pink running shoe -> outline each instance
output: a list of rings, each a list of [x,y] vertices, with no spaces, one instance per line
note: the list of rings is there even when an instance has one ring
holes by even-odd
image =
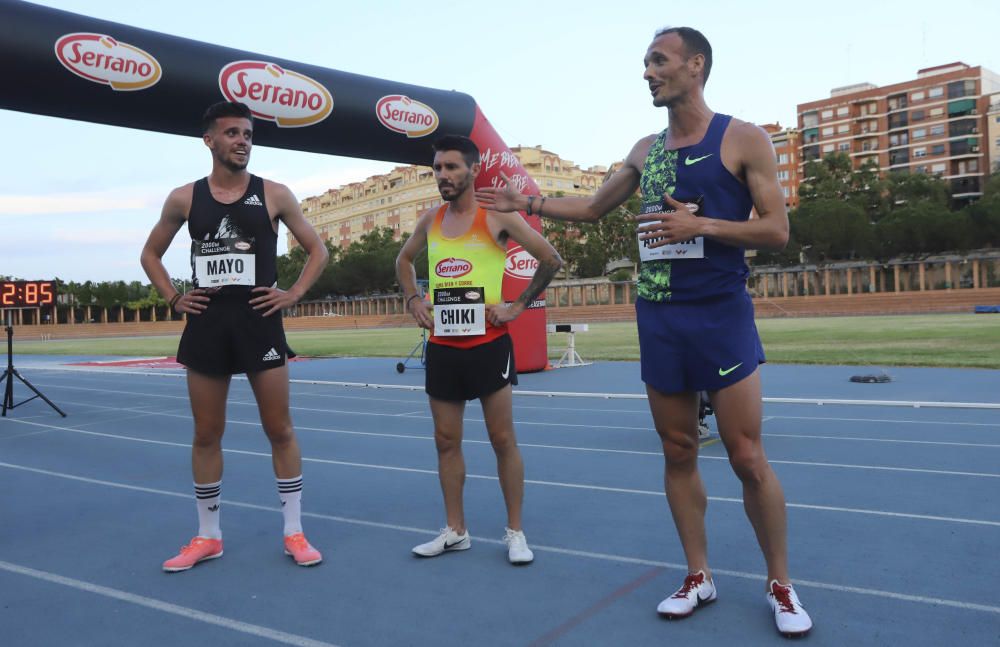
[[[163,570],[167,572],[178,572],[187,570],[202,561],[218,558],[223,555],[223,540],[196,536],[191,540],[189,544],[182,547],[179,554],[163,563]]]
[[[318,564],[322,561],[322,557],[321,553],[309,544],[302,532],[284,537],[285,554],[293,557],[296,563],[301,566],[310,566]]]

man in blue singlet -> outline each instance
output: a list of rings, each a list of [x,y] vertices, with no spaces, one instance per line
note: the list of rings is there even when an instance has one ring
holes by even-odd
[[[592,197],[552,198],[533,209],[527,198],[510,186],[479,190],[476,201],[496,211],[526,210],[551,219],[594,222],[623,203],[639,188],[643,199],[643,214],[637,217],[642,262],[636,307],[642,371],[655,426],[664,447],[666,494],[690,572],[679,589],[660,603],[658,613],[670,619],[690,616],[698,606],[715,600],[717,594],[708,564],[704,517],[708,499],[697,466],[699,391],[708,391],[731,465],[742,483],[745,507],[768,566],[767,598],[781,634],[802,635],[813,625],[791,585],[787,565],[785,500],[782,489],[766,458],[761,439],[762,414],[759,366],[765,359],[754,321],[753,305],[746,288],[745,249],[780,249],[787,243],[789,227],[770,138],[760,127],[712,111],[705,103],[703,89],[712,65],[711,45],[699,31],[684,26],[658,31],[644,56],[644,76],[656,107],[668,107],[669,128],[637,141],[622,167]]]

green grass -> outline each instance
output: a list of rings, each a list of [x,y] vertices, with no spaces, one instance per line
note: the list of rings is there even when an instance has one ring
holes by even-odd
[[[761,319],[758,325],[769,361],[776,363],[846,364],[901,366],[968,367],[1000,369],[1000,316],[962,314],[944,315],[778,319]],[[421,338],[417,328],[400,329],[348,330],[289,333],[289,342],[300,355],[323,356],[360,356],[405,357]],[[17,340],[15,330],[15,353],[20,354],[163,356],[176,353],[178,336],[52,341]],[[634,322],[590,324],[590,331],[576,334],[576,349],[585,360],[638,360],[637,334]],[[558,359],[565,347],[565,334],[549,335],[549,356]]]

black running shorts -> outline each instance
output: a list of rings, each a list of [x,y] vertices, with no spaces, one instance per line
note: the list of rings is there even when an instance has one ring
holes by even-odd
[[[428,395],[433,398],[453,401],[474,400],[495,392],[508,384],[517,385],[517,374],[514,362],[512,340],[508,333],[490,342],[470,348],[459,348],[428,342],[426,353],[426,377],[425,388]]]
[[[207,374],[228,375],[260,371],[283,366],[287,359],[295,356],[286,343],[280,312],[265,317],[250,305],[248,300],[255,295],[246,290],[224,290],[211,294],[211,301],[201,314],[189,314],[178,348],[177,361],[188,368]]]

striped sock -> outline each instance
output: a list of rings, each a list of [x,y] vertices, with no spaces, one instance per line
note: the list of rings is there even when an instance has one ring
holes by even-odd
[[[301,475],[288,479],[277,479],[277,483],[284,520],[284,535],[287,536],[302,532],[301,517],[301,499],[303,483]]]
[[[216,539],[221,539],[220,514],[221,480],[215,483],[207,484],[194,483],[199,521],[199,536]]]

